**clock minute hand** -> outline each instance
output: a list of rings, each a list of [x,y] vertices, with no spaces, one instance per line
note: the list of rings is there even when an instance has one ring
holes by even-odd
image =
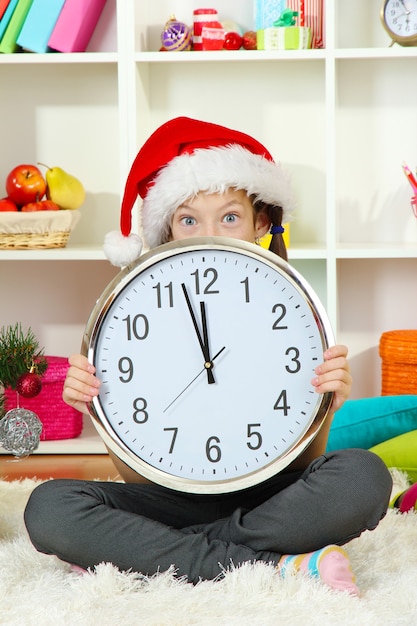
[[[201,335],[191,301],[188,294],[187,289],[183,282],[181,285],[186,301],[189,312],[192,319],[194,328],[205,360],[204,367],[206,369],[207,373],[208,384],[213,384],[215,381],[212,369],[213,365],[210,355],[208,340],[207,320],[206,318],[205,303],[201,301],[200,305],[202,318],[203,335],[204,339]]]

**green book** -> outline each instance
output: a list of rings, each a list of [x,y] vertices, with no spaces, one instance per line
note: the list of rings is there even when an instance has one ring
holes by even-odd
[[[18,46],[17,46],[16,42],[21,30],[33,0],[19,0],[8,25],[0,42],[0,53],[11,53],[15,52]]]

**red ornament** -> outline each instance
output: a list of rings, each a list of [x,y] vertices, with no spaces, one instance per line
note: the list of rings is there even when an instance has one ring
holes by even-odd
[[[31,372],[27,372],[29,373],[22,374],[19,378],[16,385],[16,391],[22,396],[26,398],[32,398],[39,394],[42,388],[42,384],[41,379],[37,374]]]
[[[255,31],[246,31],[243,35],[243,42],[242,44],[245,50],[256,50],[257,48],[257,36]]]
[[[238,50],[241,48],[243,40],[242,36],[239,33],[235,32],[227,32],[225,36],[224,45],[224,49],[229,50]]]

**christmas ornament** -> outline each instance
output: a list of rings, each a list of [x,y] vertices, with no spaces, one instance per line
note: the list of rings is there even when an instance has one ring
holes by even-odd
[[[241,47],[243,42],[243,38],[242,37],[239,33],[235,32],[227,32],[225,36],[223,48],[227,50],[239,50]]]
[[[42,429],[42,424],[37,415],[33,412],[23,408],[17,408],[9,411],[6,414],[0,421],[0,443],[4,449],[19,458],[26,457],[38,448]]]
[[[42,384],[41,379],[36,373],[32,372],[27,372],[29,373],[22,374],[19,378],[16,385],[16,391],[22,396],[26,398],[32,398],[39,394],[42,388]]]
[[[186,24],[176,20],[172,15],[165,25],[161,35],[161,40],[164,50],[169,51],[182,51],[191,49],[192,39],[192,29],[187,26]]]

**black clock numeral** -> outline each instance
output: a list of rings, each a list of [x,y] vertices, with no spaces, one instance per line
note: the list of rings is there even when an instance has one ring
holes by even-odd
[[[121,321],[126,322],[127,340],[130,341],[134,338],[138,340],[146,339],[149,333],[149,322],[147,316],[143,314],[137,314],[133,318],[129,315]]]
[[[214,268],[207,268],[203,274],[203,278],[208,280],[208,282],[204,288],[202,293],[205,295],[220,293],[218,289],[212,289],[212,287],[218,278],[218,271]],[[202,287],[201,283],[200,274],[200,270],[198,269],[190,275],[195,277],[195,291],[196,295],[200,295]]]
[[[128,357],[121,357],[118,362],[118,366],[119,370],[125,377],[119,375],[119,380],[123,383],[127,383],[132,380],[134,371],[133,364],[132,360]]]
[[[292,366],[286,364],[285,368],[287,372],[293,374],[299,372],[301,368],[301,364],[299,359],[300,353],[299,349],[295,347],[289,347],[285,353],[287,356],[291,356],[291,362]]]
[[[284,416],[287,416],[290,409],[291,408],[288,403],[287,398],[287,392],[286,390],[282,390],[276,401],[274,405],[274,410],[278,410],[283,411]]]
[[[249,285],[249,278],[247,277],[243,280],[239,282],[244,285],[244,290],[245,302],[248,303],[250,302]]]
[[[159,282],[152,288],[156,290],[157,298],[157,308],[163,308],[163,302],[167,303],[169,308],[173,308],[174,304],[173,303],[173,287],[172,282],[162,286]],[[163,298],[167,296],[167,300]]]
[[[274,322],[272,326],[273,331],[274,330],[283,330],[288,329],[288,325],[281,325],[282,320],[285,318],[286,312],[286,308],[284,304],[275,304],[272,309],[272,313],[276,314],[275,313],[279,312],[278,316]]]
[[[168,427],[163,429],[165,433],[166,432],[172,431],[172,436],[171,443],[169,449],[169,454],[172,454],[174,449],[175,444],[178,432],[178,428],[176,427]]]
[[[207,458],[210,462],[215,463],[219,462],[221,458],[221,450],[218,444],[220,443],[220,439],[216,436],[212,436],[207,440],[206,445],[206,454]]]
[[[251,441],[247,441],[247,447],[251,450],[255,450],[259,449],[262,445],[262,437],[260,432],[253,428],[258,428],[262,425],[259,423],[254,424],[247,424],[247,435],[248,439],[255,438]]]
[[[134,400],[133,404],[134,412],[132,417],[135,423],[142,424],[147,422],[149,418],[149,415],[147,411],[147,402],[145,398],[138,397]]]

